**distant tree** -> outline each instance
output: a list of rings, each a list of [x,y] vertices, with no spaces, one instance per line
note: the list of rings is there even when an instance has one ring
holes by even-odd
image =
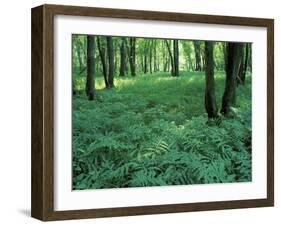
[[[126,55],[125,42],[125,38],[121,38],[120,53],[120,71],[119,75],[121,76],[125,76],[126,62]]]
[[[173,49],[174,55],[173,53],[174,57],[173,59],[174,63],[174,72],[173,76],[179,76],[179,53],[178,40],[174,39],[176,40],[173,40]]]
[[[149,49],[148,47],[149,51],[148,49],[149,55],[149,71],[151,75],[153,70],[152,66],[152,62],[153,58],[152,59],[153,49],[153,44],[154,40],[152,39],[147,40],[149,41]]]
[[[243,84],[245,84],[246,77],[246,73],[248,68],[248,63],[249,53],[249,49],[250,43],[246,43],[244,49],[245,47],[245,53],[244,62],[242,62],[243,64],[243,70],[240,76],[241,82]]]
[[[108,80],[109,88],[115,87],[114,86],[114,50],[113,41],[112,37],[108,36],[106,38],[107,42],[107,46],[108,60]]]
[[[228,58],[227,53],[228,55],[227,50],[227,43],[222,43],[223,49],[224,63],[224,69],[226,73],[227,69],[228,65],[227,66],[228,62]]]
[[[145,75],[148,71],[148,66],[147,59],[147,55],[146,52],[143,59],[144,63],[143,61],[144,68],[143,70],[144,72]]]
[[[205,56],[204,43],[200,41],[199,40],[200,55],[201,70],[202,72],[204,70],[205,66]],[[201,42],[203,45],[203,50],[201,47]],[[215,65],[215,60],[214,63]]]
[[[102,66],[102,69],[105,85],[107,89],[109,87],[107,71],[106,54],[106,48],[102,45],[99,35],[97,38],[98,49],[101,62]]]
[[[200,41],[193,41],[195,56],[195,71],[200,71],[202,70],[201,61],[201,56],[200,45]]]
[[[174,59],[171,49],[171,47],[170,40],[165,40],[165,42],[168,52],[170,58],[171,68],[171,75],[173,76],[175,74]]]
[[[157,52],[158,40],[154,40],[153,51],[153,59],[154,65],[153,63],[154,72],[157,72],[159,68],[159,64],[157,56]]]
[[[130,68],[131,74],[132,76],[136,76],[136,38],[130,38],[129,43],[130,41],[130,47],[129,58]]]
[[[181,41],[181,42],[183,49],[184,54],[186,63],[186,70],[189,71],[194,71],[193,62],[193,60],[191,56],[192,52],[193,52],[192,45],[191,46],[192,42],[190,41]]]
[[[247,67],[250,72],[252,71],[252,44],[248,43],[247,47],[248,49],[248,60]]]
[[[74,48],[76,51],[76,53],[79,65],[79,70],[81,71],[83,68],[82,51],[81,49],[82,45],[81,42],[79,38],[79,36],[75,35],[73,35],[73,40]]]
[[[161,41],[161,49],[162,65],[162,69],[165,73],[167,70],[167,64],[169,63],[167,59],[167,55],[165,49],[166,51],[165,45],[165,41]]]
[[[244,69],[245,53],[245,44],[242,44],[242,51],[240,59],[239,68],[237,78],[237,85],[244,84],[245,78],[243,78],[244,74]]]
[[[225,88],[222,100],[222,104],[221,113],[227,116],[230,112],[230,107],[235,105],[236,103],[236,95],[237,77],[238,75],[241,62],[241,58],[243,53],[243,44],[239,43],[228,43],[227,46],[227,60]]]
[[[87,72],[86,89],[86,93],[88,97],[89,100],[94,100],[95,98],[95,37],[90,35],[88,35],[87,38]]]
[[[214,69],[214,58],[213,43],[206,40],[205,45],[205,85],[206,83],[205,92],[205,108],[208,115],[208,118],[216,118],[218,113],[216,99],[215,92],[215,88]]]
[[[144,44],[143,59],[143,71],[145,75],[148,71],[148,61],[147,63],[148,59],[148,52],[149,44],[148,40],[144,40]]]

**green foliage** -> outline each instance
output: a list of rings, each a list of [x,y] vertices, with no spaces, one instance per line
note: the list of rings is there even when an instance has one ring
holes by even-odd
[[[215,121],[208,121],[204,109],[204,73],[190,73],[182,72],[179,78],[171,77],[169,73],[158,73],[150,75],[139,75],[135,78],[119,78],[115,80],[116,88],[112,89],[103,89],[102,78],[97,78],[97,101],[88,102],[81,90],[78,95],[73,97],[73,189],[129,187],[216,183],[239,182],[251,181],[251,92],[249,75],[247,79],[247,85],[239,87],[237,91],[237,106],[233,110],[233,117],[227,118],[221,117]],[[216,73],[218,104],[224,88],[224,73]]]

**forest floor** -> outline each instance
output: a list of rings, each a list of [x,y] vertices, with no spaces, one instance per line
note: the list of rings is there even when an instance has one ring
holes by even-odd
[[[247,76],[246,85],[237,87],[237,104],[233,111],[232,117],[228,118],[221,117],[216,121],[208,122],[204,106],[205,79],[204,72],[200,73],[181,72],[180,77],[171,77],[169,73],[158,73],[142,75],[138,75],[134,78],[129,76],[115,78],[115,89],[104,89],[103,78],[97,77],[96,84],[97,101],[88,101],[83,91],[73,97],[73,189],[105,188],[174,185],[238,182],[251,181],[251,83],[250,76]],[[222,71],[215,74],[217,103],[220,107],[224,89],[225,75]],[[81,80],[75,83],[77,87],[83,89],[82,84],[86,84]]]

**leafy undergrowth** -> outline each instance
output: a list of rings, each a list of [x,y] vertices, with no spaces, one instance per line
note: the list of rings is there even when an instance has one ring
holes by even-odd
[[[238,87],[237,96],[237,108],[233,109],[234,115],[230,118],[222,118],[213,122],[207,122],[207,118],[204,108],[204,73],[182,73],[178,79],[165,74],[139,76],[135,78],[116,78],[115,89],[103,89],[102,80],[98,78],[97,100],[89,102],[82,92],[73,98],[73,189],[110,188],[149,186],[241,182],[251,181],[251,86],[249,77],[246,85]],[[218,103],[219,105],[224,87],[224,73],[216,73],[216,86]]]

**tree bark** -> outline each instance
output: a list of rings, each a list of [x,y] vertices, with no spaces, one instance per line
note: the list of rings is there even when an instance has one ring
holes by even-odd
[[[206,85],[205,92],[205,108],[208,115],[208,118],[216,118],[218,113],[215,92],[215,88],[214,69],[214,64],[213,47],[213,43],[211,42],[206,41],[205,44],[205,81]]]
[[[221,113],[227,116],[230,112],[230,107],[235,105],[236,101],[236,87],[237,77],[238,75],[241,62],[242,51],[243,49],[243,44],[239,43],[228,43],[227,46],[227,62],[226,75],[225,88],[222,100],[222,104]]]
[[[173,40],[173,44],[174,56],[174,75],[172,76],[179,76],[179,53],[178,40]]]
[[[130,51],[129,62],[130,64],[131,76],[134,76],[132,77],[136,76],[136,56],[135,52],[136,38],[130,38]]]
[[[86,93],[88,97],[89,100],[94,100],[95,98],[95,37],[93,36],[87,36],[87,74],[86,89]]]
[[[97,39],[98,49],[102,65],[103,77],[104,77],[105,87],[108,88],[109,86],[107,74],[107,67],[105,53],[106,50],[105,49],[102,45],[100,41],[100,39],[98,36]]]
[[[114,86],[114,50],[112,37],[108,36],[106,38],[107,42],[107,46],[108,60],[108,80],[109,88],[115,87]]]
[[[121,39],[120,54],[120,71],[119,76],[125,76],[125,72],[126,64],[125,59],[126,61],[125,43],[125,39],[123,38]]]

